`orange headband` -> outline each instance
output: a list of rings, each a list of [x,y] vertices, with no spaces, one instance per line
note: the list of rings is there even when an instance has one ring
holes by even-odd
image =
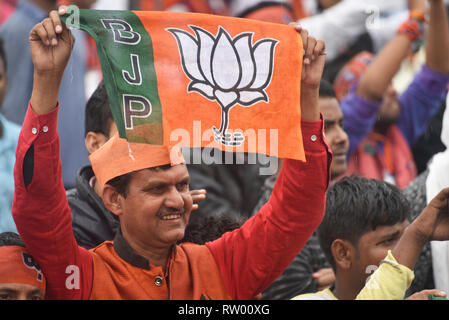
[[[366,51],[362,51],[353,57],[339,72],[336,77],[334,81],[334,89],[338,100],[341,101],[349,92],[351,86],[358,82],[360,78],[363,73],[367,68],[374,58],[374,55]]]
[[[98,183],[102,190],[105,183],[114,178],[131,172],[153,167],[169,164],[174,165],[186,163],[180,149],[176,147],[169,147],[161,145],[154,145],[142,143],[133,143],[129,142],[125,139],[121,138],[116,134],[101,147],[89,156],[90,161]]]
[[[0,283],[15,283],[28,284],[39,288],[45,291],[46,285],[45,278],[39,266],[32,256],[21,246],[0,246]]]

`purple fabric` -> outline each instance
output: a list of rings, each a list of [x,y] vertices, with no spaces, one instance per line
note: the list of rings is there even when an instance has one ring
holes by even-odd
[[[433,71],[424,65],[407,89],[399,96],[399,100],[401,107],[401,113],[397,125],[411,147],[419,137],[424,133],[429,119],[436,113],[444,96],[449,80],[449,75],[443,75]],[[350,145],[348,154],[348,158],[354,153],[361,142],[372,130],[377,118],[377,113],[381,105],[382,101],[370,101],[360,96],[356,92],[356,87],[353,87],[350,92],[341,102],[341,108],[344,115],[344,128],[349,137]]]

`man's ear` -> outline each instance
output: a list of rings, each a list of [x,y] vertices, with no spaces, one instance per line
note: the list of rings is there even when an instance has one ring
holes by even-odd
[[[331,250],[335,263],[337,267],[343,270],[347,270],[351,268],[354,255],[354,247],[348,240],[337,239],[333,241],[331,246]]]
[[[108,140],[106,136],[104,134],[91,131],[89,131],[86,136],[85,139],[85,144],[89,154],[91,154],[102,146]]]
[[[104,203],[106,208],[112,213],[115,215],[120,216],[123,212],[123,208],[122,204],[123,196],[113,187],[105,183],[102,194],[102,199]]]

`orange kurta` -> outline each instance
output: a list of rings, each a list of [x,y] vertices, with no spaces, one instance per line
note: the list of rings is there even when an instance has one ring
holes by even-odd
[[[180,300],[203,299],[226,300],[231,298],[224,286],[218,267],[210,251],[206,246],[187,243],[176,246],[169,264],[167,276],[162,268],[151,266],[146,269],[135,266],[121,258],[116,252],[112,241],[107,241],[90,251],[93,258],[93,285],[90,299],[102,299],[113,300],[117,299],[142,300],[150,299],[159,300],[171,299]]]

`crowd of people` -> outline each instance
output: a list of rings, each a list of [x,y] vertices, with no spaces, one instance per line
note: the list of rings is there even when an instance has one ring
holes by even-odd
[[[449,84],[449,0],[288,0],[268,1],[258,0],[110,1],[4,0],[0,2],[0,230],[0,299],[160,299],[387,300],[445,298],[449,288],[449,151],[449,114],[446,109]],[[290,159],[276,159],[279,169],[269,175],[259,174],[266,162],[234,164],[173,164],[168,151],[119,138],[93,39],[81,30],[69,30],[61,20],[71,2],[83,9],[183,11],[251,19],[292,26],[302,39],[304,50],[301,86],[301,126],[306,162]],[[130,149],[144,169],[129,157]],[[112,174],[118,163],[122,173]]]

